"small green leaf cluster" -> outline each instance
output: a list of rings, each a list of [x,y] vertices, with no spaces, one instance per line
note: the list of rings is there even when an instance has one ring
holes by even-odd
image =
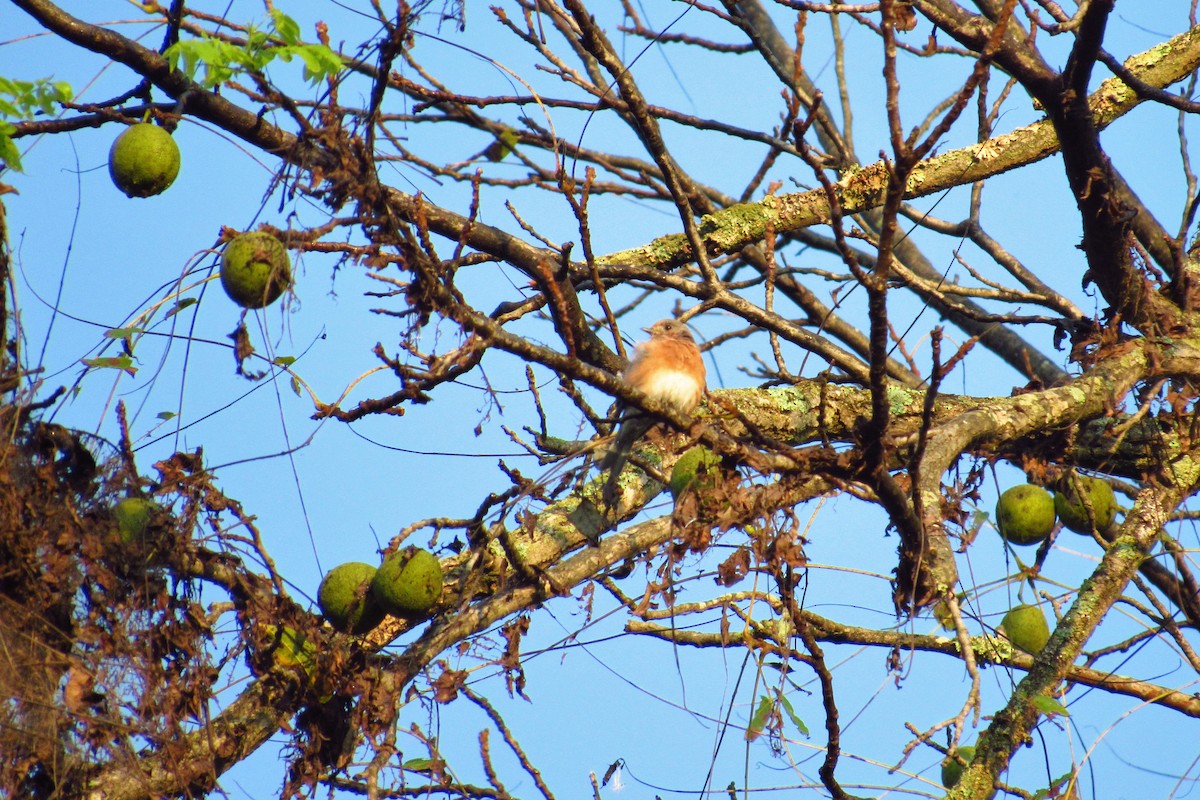
[[[796,714],[792,705],[789,700],[783,692],[776,690],[772,693],[762,695],[755,713],[747,726],[744,734],[746,741],[754,741],[768,729],[773,717],[777,717],[777,706],[783,710],[800,733],[805,736],[809,736],[809,730],[801,718]],[[777,722],[783,721],[777,718]]]
[[[67,82],[40,79],[35,81],[21,81],[0,76],[0,162],[18,171],[23,171],[19,152],[12,138],[15,128],[9,120],[28,120],[39,112],[48,114],[54,112],[54,104],[69,101],[74,93]]]
[[[210,36],[178,41],[163,53],[173,68],[179,69],[206,88],[214,88],[242,73],[260,73],[275,59],[288,63],[295,57],[304,63],[304,80],[314,83],[338,73],[344,66],[341,57],[326,45],[300,42],[300,27],[292,18],[273,8],[269,28],[263,29],[251,26],[246,33],[246,42],[240,45]],[[198,78],[202,66],[203,76]]]

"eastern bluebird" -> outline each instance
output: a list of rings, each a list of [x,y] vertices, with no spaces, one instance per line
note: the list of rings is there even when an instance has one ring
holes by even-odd
[[[638,345],[631,361],[623,374],[624,379],[652,399],[688,415],[696,408],[706,389],[706,372],[700,351],[685,323],[674,319],[664,319],[645,329],[651,338]],[[609,507],[614,506],[619,475],[629,457],[632,447],[655,423],[653,416],[637,408],[627,407],[623,412],[623,419],[613,444],[600,465],[601,469],[611,471],[603,494]]]

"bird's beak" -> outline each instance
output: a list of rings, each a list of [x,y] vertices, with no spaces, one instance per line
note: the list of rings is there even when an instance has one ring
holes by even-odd
[[[641,329],[645,333],[653,335],[653,326],[649,327],[645,327]]]

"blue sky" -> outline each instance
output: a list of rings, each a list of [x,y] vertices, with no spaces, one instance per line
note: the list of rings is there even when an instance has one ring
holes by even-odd
[[[55,420],[113,441],[117,398],[129,405],[142,470],[174,450],[201,447],[224,488],[258,518],[268,548],[298,596],[314,596],[323,569],[346,560],[374,561],[377,548],[414,519],[470,515],[486,491],[503,487],[496,458],[538,474],[501,430],[535,423],[521,363],[504,355],[488,357],[485,376],[500,392],[502,407],[491,407],[477,372],[401,417],[371,418],[353,425],[312,422],[309,398],[295,395],[287,378],[254,384],[236,376],[227,338],[240,312],[212,281],[184,292],[201,303],[154,328],[180,338],[147,337],[137,342],[138,376],[92,373],[55,412]],[[27,360],[43,365],[45,388],[76,383],[81,358],[96,355],[109,328],[122,327],[174,289],[215,275],[213,246],[221,226],[310,225],[324,221],[325,210],[269,191],[276,162],[189,118],[175,132],[185,160],[177,183],[161,197],[128,201],[109,181],[105,160],[116,126],[21,142],[27,172],[2,176],[21,193],[6,197]],[[665,644],[622,635],[619,613],[585,627],[579,602],[568,597],[536,613],[528,647],[548,649],[528,659],[530,701],[508,701],[489,668],[475,674],[560,796],[586,796],[588,770],[601,774],[618,757],[628,762],[625,798],[697,790],[711,765],[722,718],[744,723],[772,670],[743,669],[744,651],[673,653]],[[369,313],[385,302],[362,294],[387,288],[364,277],[364,269],[310,253],[296,260],[297,297],[246,320],[260,353],[297,356],[295,371],[323,402],[332,402],[351,383],[350,402],[395,390],[369,351],[378,341],[392,353],[399,339],[394,319]],[[1178,716],[1091,691],[1071,707],[1080,727],[1043,723],[1038,741],[1015,757],[1012,783],[1035,789],[1092,746],[1097,797],[1167,796],[1197,753]],[[895,785],[886,770],[909,737],[903,724],[928,725],[955,712],[968,685],[958,664],[939,656],[915,655],[898,686],[885,671],[884,652],[833,649],[844,661],[835,674],[847,702],[845,784]],[[839,618],[884,627],[895,548],[880,514],[845,496],[798,510],[811,524],[809,608]],[[1090,312],[1096,301],[1080,291],[1079,225],[1056,157],[989,182],[984,222],[1042,277]],[[775,124],[779,109],[777,84],[751,56],[738,60],[749,72],[716,69],[677,47],[647,50],[633,70],[650,102],[761,128]],[[417,57],[461,89],[482,95],[518,91],[510,75],[461,48],[483,51],[547,93],[561,91],[495,24],[485,8],[470,6],[464,35],[449,23],[418,38]],[[1103,134],[1118,166],[1170,231],[1176,227],[1183,192],[1173,114],[1144,108]],[[731,730],[721,744],[711,789],[747,779],[753,787],[815,782],[821,736],[817,687],[803,674],[791,701],[812,730],[777,755]],[[26,17],[6,10],[0,74],[25,79],[51,76],[71,82],[84,101],[98,101],[130,88],[129,73],[34,33]],[[623,199],[600,199],[591,213],[596,251],[613,252],[679,229],[672,210]],[[666,125],[666,141],[695,176],[735,195],[758,163],[756,154]],[[878,52],[859,28],[850,33],[857,144],[864,161],[885,147]],[[1185,28],[1187,3],[1122,4],[1110,27],[1109,49],[1121,58]],[[483,221],[517,231],[504,200],[553,241],[578,240],[578,231],[563,204],[524,191],[484,193]],[[429,710],[414,703],[403,719],[437,731],[453,765],[473,763],[479,710],[461,701]],[[476,132],[410,125],[407,145],[434,162],[465,160],[489,143]],[[908,58],[903,64],[909,125],[962,78]],[[314,19],[327,20],[335,41],[357,42],[374,33],[372,26],[333,3],[276,3],[311,32]],[[268,796],[282,780],[273,749],[266,748],[223,781],[233,798]],[[1006,395],[1020,380],[1012,371],[985,355],[952,378],[946,391]],[[61,4],[91,20],[123,20],[116,29],[156,45],[162,33],[143,23],[135,5],[111,1]],[[986,533],[960,564],[964,580],[987,585],[1013,570],[997,540]],[[463,284],[484,309],[517,295],[524,279],[500,266],[484,265]],[[630,140],[611,120],[554,113],[559,137],[599,147]],[[453,209],[464,207],[467,189],[398,166],[385,169],[384,178]],[[709,373],[713,386],[746,386],[751,350],[768,356],[765,337],[721,352]],[[1068,587],[1092,569],[1097,553],[1069,536],[1050,558],[1050,577]],[[575,436],[579,418],[544,371],[539,373],[557,435]],[[936,794],[938,756],[926,749],[904,766],[934,783],[909,778],[906,789]],[[915,203],[946,219],[958,219],[966,207],[965,189]],[[813,31],[804,62],[820,80],[831,80],[826,41]],[[1000,707],[1014,677],[993,669],[985,673],[985,711]],[[999,126],[1009,130],[1038,118],[1026,98],[1013,96]],[[1012,590],[1001,586],[984,595],[983,611],[993,625],[1009,604]],[[951,268],[954,254],[946,241],[915,232],[935,264]],[[806,168],[787,162],[776,168],[787,192],[812,181]],[[683,9],[680,3],[646,2],[647,18],[660,25]],[[707,338],[734,325],[712,313],[693,324]],[[233,0],[231,19],[261,18],[261,4]],[[892,310],[900,328],[922,310],[899,296]],[[296,64],[271,69],[281,85],[301,88]],[[953,131],[942,150],[972,141],[971,122]],[[711,579],[687,584],[684,598],[711,596]],[[533,795],[529,780],[507,769],[514,794]],[[642,312],[642,325],[671,312],[660,300]],[[694,12],[680,23],[693,33],[708,29]],[[1174,685],[1173,664],[1161,664],[1159,682]],[[347,102],[366,86],[352,83],[343,90]],[[928,360],[927,341],[918,335],[917,355]],[[1015,470],[1000,469],[1000,482],[1017,480]],[[1156,740],[1153,754],[1140,749],[1147,735]],[[931,632],[933,621],[922,618],[912,628]],[[225,2],[188,5],[220,12]],[[968,246],[963,257],[979,263],[983,256]],[[937,324],[926,311],[917,330]],[[598,591],[597,610],[614,605]],[[824,366],[809,358],[806,376]],[[1048,333],[1034,340],[1049,351]],[[164,424],[159,412],[180,414]]]

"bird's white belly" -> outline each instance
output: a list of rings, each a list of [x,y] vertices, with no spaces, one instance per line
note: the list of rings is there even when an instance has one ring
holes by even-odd
[[[677,371],[660,370],[654,376],[644,387],[643,391],[649,396],[659,401],[675,407],[690,410],[698,401],[698,386],[695,378],[688,373]]]

